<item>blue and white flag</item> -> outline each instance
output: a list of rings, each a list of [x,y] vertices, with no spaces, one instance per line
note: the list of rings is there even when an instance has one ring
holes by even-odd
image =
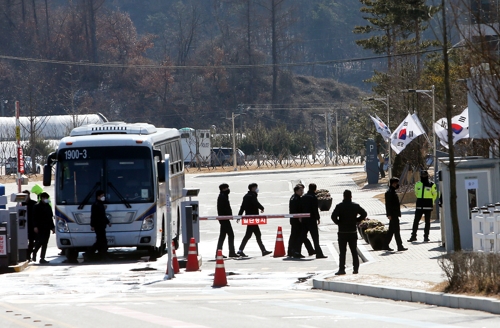
[[[388,141],[390,139],[391,133],[391,132],[385,123],[376,115],[376,117],[375,118],[370,115],[369,115],[372,120],[373,121],[378,132],[381,134],[384,139],[384,140]]]

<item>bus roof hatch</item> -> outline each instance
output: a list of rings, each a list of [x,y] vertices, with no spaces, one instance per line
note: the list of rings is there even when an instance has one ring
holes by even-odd
[[[70,136],[81,136],[101,134],[126,134],[147,135],[152,134],[158,132],[155,126],[151,124],[145,123],[137,123],[113,122],[107,122],[100,124],[90,124],[75,128],[71,131]]]

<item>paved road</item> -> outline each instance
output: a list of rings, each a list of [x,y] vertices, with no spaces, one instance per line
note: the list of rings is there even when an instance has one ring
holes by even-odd
[[[84,263],[77,265],[62,264],[53,243],[48,252],[52,265],[33,265],[23,273],[0,275],[0,327],[40,327],[50,325],[57,327],[139,327],[147,325],[154,327],[255,327],[259,326],[288,327],[364,326],[371,327],[498,327],[500,321],[497,316],[479,312],[438,308],[425,305],[390,301],[311,290],[310,277],[328,275],[337,270],[337,255],[333,242],[336,238],[336,228],[328,217],[330,213],[323,213],[320,228],[321,245],[328,259],[317,260],[312,257],[300,261],[282,258],[262,257],[254,239],[250,240],[245,251],[251,258],[224,261],[230,286],[217,289],[211,288],[215,264],[214,258],[219,226],[218,222],[202,222],[200,252],[203,257],[202,271],[192,273],[180,273],[171,281],[163,281],[166,264],[166,256],[155,262],[140,262],[142,254],[126,249],[121,250],[120,256],[108,263]],[[347,188],[363,195],[363,205],[372,216],[383,214],[383,205],[369,198],[382,190],[360,190],[348,176],[363,168],[343,168],[330,170],[294,172],[290,171],[249,174],[187,175],[187,186],[201,189],[200,200],[201,215],[214,215],[219,183],[226,182],[231,186],[230,200],[236,213],[249,182],[259,182],[259,197],[267,213],[286,213],[293,184],[300,180],[305,183],[316,182],[320,188],[330,189],[335,202],[341,201],[341,192]],[[288,220],[274,220],[262,228],[264,244],[273,251],[278,225],[283,226],[285,239],[289,236]],[[237,248],[246,228],[233,222]]]

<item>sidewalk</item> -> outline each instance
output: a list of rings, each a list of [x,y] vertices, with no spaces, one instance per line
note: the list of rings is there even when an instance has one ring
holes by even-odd
[[[430,242],[423,243],[423,233],[424,221],[420,223],[416,242],[408,243],[411,233],[415,209],[402,207],[401,234],[404,246],[409,249],[403,252],[393,251],[373,251],[370,245],[358,239],[358,252],[363,261],[357,275],[352,274],[352,261],[348,249],[346,268],[347,275],[341,276],[328,275],[320,278],[312,279],[314,288],[338,292],[357,294],[403,301],[420,302],[440,306],[471,309],[485,311],[500,314],[500,301],[492,298],[474,297],[434,292],[436,286],[446,280],[437,260],[446,253],[442,245],[440,223],[435,221],[431,221]],[[379,220],[388,226],[388,221],[385,215],[385,205],[380,201],[372,197],[383,192],[388,188],[382,185],[371,189],[355,188],[352,183],[336,180],[338,188],[332,188],[331,193],[335,204],[338,199],[340,189],[351,189],[353,193],[353,201],[359,203],[368,213],[369,218]],[[396,250],[397,246],[393,238],[390,247]],[[329,183],[322,180],[322,184]],[[353,188],[344,188],[348,186]]]

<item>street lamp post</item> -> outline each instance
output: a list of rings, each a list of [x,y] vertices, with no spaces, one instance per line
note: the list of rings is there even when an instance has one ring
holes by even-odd
[[[436,86],[432,85],[430,90],[423,90],[413,89],[403,90],[409,93],[420,93],[424,94],[432,99],[432,113],[433,123],[432,127],[433,137],[433,157],[435,182],[436,186],[437,194],[439,195],[439,183],[438,178],[439,166],[437,154],[437,138],[436,133],[434,127],[434,123],[436,122],[435,99],[435,87]],[[436,217],[439,222],[440,216],[438,206],[436,205]],[[439,197],[435,200],[437,204]]]
[[[365,100],[372,101],[378,101],[386,105],[387,109],[387,127],[390,128],[390,110],[389,93],[388,95],[387,93],[385,98],[368,98]],[[392,174],[391,145],[391,141],[389,138],[388,143],[388,170],[388,174],[390,180],[392,178]]]

